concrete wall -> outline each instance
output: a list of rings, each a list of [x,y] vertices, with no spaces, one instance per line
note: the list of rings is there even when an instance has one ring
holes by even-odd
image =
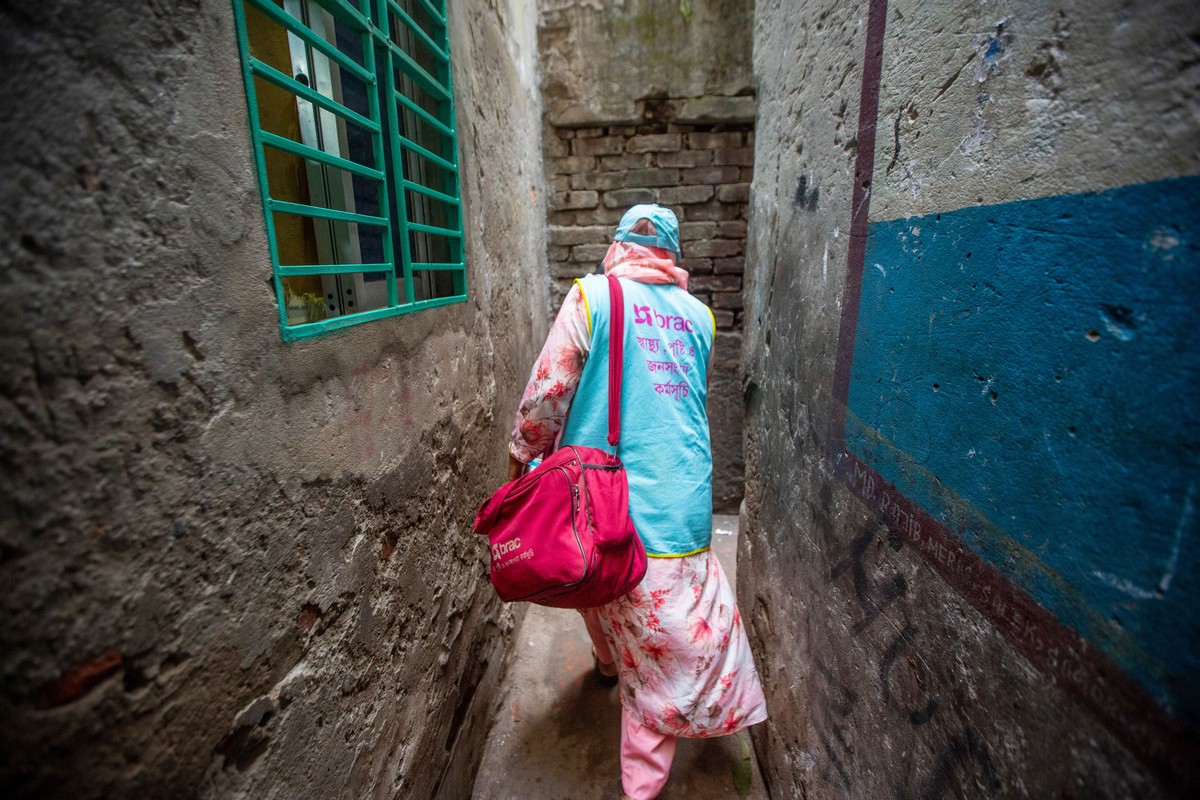
[[[546,114],[549,125],[567,127],[640,124],[647,98],[697,101],[684,110],[687,117],[699,117],[723,104],[719,99],[754,93],[750,62],[753,4],[752,0],[611,0],[539,0],[539,32]],[[736,105],[736,101],[724,101],[724,105]]]
[[[549,262],[552,307],[557,308],[574,279],[593,271],[602,258],[624,211],[635,203],[656,202],[674,209],[682,225],[683,264],[693,275],[689,289],[712,308],[718,325],[716,364],[710,389],[709,411],[714,447],[714,506],[719,513],[735,513],[743,496],[742,405],[735,363],[741,348],[743,247],[749,182],[753,174],[753,126],[755,107],[750,59],[752,3],[745,0],[702,0],[682,4],[669,0],[623,0],[609,4],[582,0],[541,0],[538,38],[545,109],[543,142],[550,201]]]
[[[544,236],[533,8],[525,2],[450,3],[466,226],[470,301],[284,346],[281,340],[229,1],[199,0],[165,5],[60,2],[0,12],[6,166],[0,185],[3,388],[0,394],[0,572],[5,618],[0,640],[0,793],[7,797],[461,798],[468,794],[514,620],[489,589],[483,548],[469,530],[474,508],[502,476],[505,430],[545,325]]]
[[[965,4],[872,1],[859,3],[759,2],[754,30],[759,106],[747,262],[745,374],[749,486],[738,589],[753,630],[774,718],[755,740],[773,788],[807,797],[1194,797],[1200,712],[1195,517],[1200,410],[1187,389],[1200,367],[1200,272],[1197,46],[1200,13],[1194,3],[1041,3],[1013,0]]]

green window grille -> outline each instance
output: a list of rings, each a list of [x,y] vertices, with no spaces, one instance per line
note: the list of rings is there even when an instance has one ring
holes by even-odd
[[[466,290],[456,133],[445,0],[233,0],[236,25],[283,338],[292,340],[398,314],[466,300]]]

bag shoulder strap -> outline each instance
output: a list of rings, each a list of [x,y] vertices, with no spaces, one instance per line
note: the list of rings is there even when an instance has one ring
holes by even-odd
[[[608,442],[615,449],[618,444],[620,436],[620,405],[622,382],[624,339],[624,314],[623,291],[618,278],[608,276],[611,320],[609,335],[609,385],[608,408]]]

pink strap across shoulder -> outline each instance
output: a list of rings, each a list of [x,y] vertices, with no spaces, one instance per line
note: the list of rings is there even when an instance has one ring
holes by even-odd
[[[624,334],[624,314],[623,291],[618,278],[608,276],[610,295],[610,306],[611,314],[609,338],[609,375],[608,422],[609,426],[608,443],[615,449],[618,444],[620,436],[620,406],[622,375]]]

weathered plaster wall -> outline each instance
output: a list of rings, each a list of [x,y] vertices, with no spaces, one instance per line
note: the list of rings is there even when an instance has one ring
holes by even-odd
[[[550,202],[549,257],[552,305],[557,309],[573,280],[592,271],[601,260],[624,211],[635,203],[658,202],[673,209],[681,222],[683,264],[692,274],[689,290],[714,310],[719,336],[708,405],[714,446],[714,505],[719,513],[734,513],[743,497],[742,404],[735,365],[741,349],[743,247],[748,189],[753,173],[753,125],[756,105],[750,61],[753,3],[746,0],[702,0],[682,4],[669,0],[621,0],[607,4],[585,0],[540,0],[538,38],[545,109],[543,141]]]
[[[718,104],[737,105],[737,101],[718,99],[753,93],[753,81],[750,61],[753,2],[747,0],[617,0],[540,0],[539,46],[541,50],[546,114],[549,125],[566,127],[639,124],[643,118],[643,101],[647,98],[713,98],[686,109],[685,116],[699,121]]]
[[[450,3],[468,254],[469,302],[284,346],[280,339],[230,6],[225,0],[153,5],[64,2],[0,11],[6,169],[0,183],[0,293],[4,302],[0,404],[0,579],[6,623],[0,636],[0,793],[7,797],[461,798],[468,794],[515,615],[495,601],[470,524],[476,503],[501,479],[505,430],[545,323],[544,238],[533,7],[526,2]]]
[[[756,13],[755,58],[759,103],[746,276],[747,506],[738,587],[754,633],[774,719],[755,740],[773,786],[810,797],[1183,797],[1196,793],[1198,633],[1194,516],[1200,413],[1185,387],[1198,372],[1200,154],[1196,150],[1200,13],[1192,3],[872,2],[759,2]]]

